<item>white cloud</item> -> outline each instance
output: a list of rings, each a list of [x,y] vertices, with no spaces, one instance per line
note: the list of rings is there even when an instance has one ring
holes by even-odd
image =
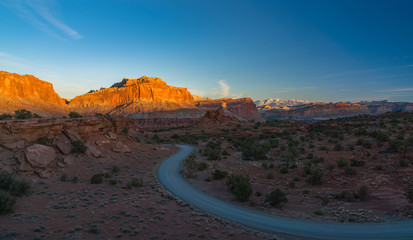
[[[50,0],[9,0],[5,5],[17,11],[17,15],[21,17],[33,25],[40,30],[45,32],[50,35],[58,38],[62,38],[58,33],[62,33],[73,39],[77,40],[83,38],[83,36],[57,18],[53,13],[56,12],[56,8],[57,2]]]
[[[218,81],[220,88],[220,97],[224,97],[228,96],[229,91],[230,87],[229,86],[224,80],[219,80],[221,81]]]

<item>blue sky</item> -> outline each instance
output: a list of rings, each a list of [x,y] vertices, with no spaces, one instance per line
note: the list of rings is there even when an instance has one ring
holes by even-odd
[[[413,101],[413,1],[307,1],[303,0],[275,1],[176,0],[147,0],[1,0],[0,5],[0,70],[25,74],[32,74],[53,84],[57,93],[68,99],[91,90],[109,86],[125,77],[154,76],[163,78],[169,85],[186,87],[194,94],[212,97],[251,97],[255,100],[268,98],[301,99],[315,101],[370,100]]]

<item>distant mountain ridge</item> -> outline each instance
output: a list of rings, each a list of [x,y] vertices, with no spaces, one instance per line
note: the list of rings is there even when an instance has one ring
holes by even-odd
[[[376,115],[388,112],[402,111],[406,111],[410,112],[413,111],[413,103],[402,102],[374,101],[370,102],[364,101],[363,102],[353,103],[348,102],[330,103],[312,103],[274,109],[258,107],[259,112],[265,119],[270,120],[276,119],[279,120],[303,120],[305,121],[322,120],[333,118],[356,116],[362,114]]]
[[[269,107],[273,107],[282,108],[286,106],[291,106],[302,105],[311,103],[311,101],[303,100],[295,100],[297,99],[286,100],[275,98],[276,99],[267,98],[269,99],[255,101],[254,103],[255,103],[257,107],[264,107],[268,106]]]

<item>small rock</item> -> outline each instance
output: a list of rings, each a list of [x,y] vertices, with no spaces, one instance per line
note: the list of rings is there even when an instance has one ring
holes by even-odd
[[[131,149],[126,145],[120,142],[116,142],[114,143],[112,148],[113,152],[123,153],[127,153],[131,152]]]

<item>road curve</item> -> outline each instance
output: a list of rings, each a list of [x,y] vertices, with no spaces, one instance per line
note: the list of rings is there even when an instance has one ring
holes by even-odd
[[[181,162],[193,151],[193,147],[185,145],[176,145],[182,150],[165,160],[159,167],[157,173],[158,178],[161,184],[176,196],[198,208],[222,218],[255,228],[276,233],[286,234],[298,238],[337,239],[413,239],[413,220],[400,221],[385,223],[363,223],[359,224],[353,223],[332,223],[311,221],[277,216],[262,213],[241,207],[215,198],[191,186],[180,174]]]

